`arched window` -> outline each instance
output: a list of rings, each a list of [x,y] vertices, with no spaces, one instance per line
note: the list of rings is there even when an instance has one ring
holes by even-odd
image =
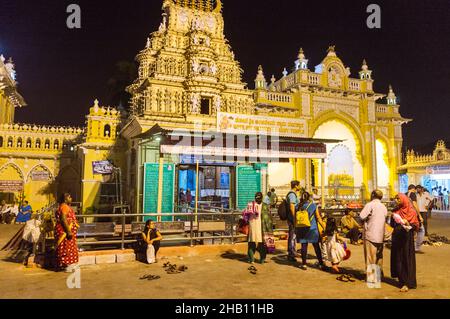
[[[59,141],[60,140],[55,140],[54,143],[54,149],[59,149],[59,144],[60,146]]]
[[[44,145],[45,149],[50,149],[50,141],[51,140],[47,139],[45,141],[45,147]]]
[[[3,147],[3,137],[0,136],[0,147]]]
[[[41,148],[41,141],[38,137],[38,139],[36,139],[35,146],[37,148]]]
[[[22,138],[18,138],[17,143],[17,147],[20,148],[21,148],[23,143],[22,142]]]
[[[26,148],[31,148],[32,146],[32,142],[31,138],[28,138],[26,144]]]
[[[8,142],[7,146],[9,147],[13,147],[13,138],[11,137],[8,138]]]
[[[105,125],[104,130],[104,137],[111,137],[111,126],[109,125]]]

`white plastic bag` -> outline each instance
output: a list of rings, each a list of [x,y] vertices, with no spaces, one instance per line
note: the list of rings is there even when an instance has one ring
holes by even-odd
[[[155,250],[154,246],[152,245],[148,245],[148,246],[146,254],[147,258],[147,263],[150,264],[156,263]]]
[[[22,235],[23,240],[27,241],[31,243],[36,243],[38,242],[41,235],[40,226],[41,226],[41,222],[33,219],[28,221],[27,222],[24,229],[23,236]]]

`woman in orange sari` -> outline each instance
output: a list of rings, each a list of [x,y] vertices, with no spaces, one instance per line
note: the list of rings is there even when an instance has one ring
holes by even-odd
[[[73,271],[79,260],[77,242],[77,231],[79,228],[74,211],[70,206],[72,199],[70,194],[66,193],[62,197],[60,201],[60,205],[56,215],[55,239],[57,244],[56,252],[57,254],[57,266],[59,270],[65,270],[69,272]]]

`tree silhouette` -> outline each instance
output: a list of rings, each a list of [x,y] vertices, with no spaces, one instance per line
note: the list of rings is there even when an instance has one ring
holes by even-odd
[[[112,77],[108,80],[107,85],[107,97],[109,105],[118,106],[127,109],[130,103],[131,95],[126,91],[126,87],[132,84],[137,77],[137,66],[134,62],[126,61],[120,61],[116,63],[114,73]]]

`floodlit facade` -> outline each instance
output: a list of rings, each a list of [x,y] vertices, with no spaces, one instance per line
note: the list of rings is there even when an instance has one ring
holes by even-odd
[[[26,105],[16,90],[14,79],[3,80],[4,72],[11,74],[11,67],[0,62],[1,103],[0,132],[0,182],[5,181],[0,193],[8,190],[6,181],[17,181],[8,191],[17,195],[20,191],[38,209],[54,200],[50,195],[60,191],[72,191],[83,205],[83,211],[95,210],[101,201],[101,187],[106,178],[92,171],[93,162],[108,160],[121,169],[125,199],[135,211],[145,212],[146,186],[146,169],[150,165],[160,165],[159,173],[169,174],[171,181],[155,180],[158,200],[157,211],[161,212],[161,199],[173,200],[175,210],[179,189],[198,188],[200,199],[224,202],[224,198],[232,198],[239,188],[239,167],[231,163],[213,164],[190,154],[161,154],[155,141],[145,140],[145,133],[157,125],[164,130],[180,130],[240,134],[264,134],[286,138],[302,139],[343,140],[328,144],[322,170],[321,159],[298,158],[278,163],[271,162],[252,169],[262,174],[258,189],[265,191],[273,186],[282,194],[292,179],[298,179],[308,190],[325,182],[328,196],[338,196],[337,187],[345,190],[339,194],[353,198],[360,198],[362,188],[366,195],[376,187],[385,189],[388,194],[399,189],[397,168],[401,165],[402,125],[410,121],[401,116],[395,93],[391,86],[387,95],[374,92],[374,75],[365,60],[357,75],[352,77],[350,70],[339,57],[335,47],[331,46],[320,64],[312,68],[305,50],[301,49],[290,69],[284,69],[282,77],[267,79],[262,66],[258,68],[253,90],[242,79],[243,72],[225,36],[221,1],[179,0],[163,0],[162,19],[159,29],[150,35],[143,50],[137,55],[140,76],[126,89],[132,96],[129,114],[103,107],[96,100],[87,117],[87,128],[56,128],[14,124],[14,108]],[[192,164],[203,165],[201,172],[192,174]],[[167,197],[160,194],[163,187],[175,190]],[[48,184],[56,187],[38,195]],[[387,104],[379,103],[386,96]]]

